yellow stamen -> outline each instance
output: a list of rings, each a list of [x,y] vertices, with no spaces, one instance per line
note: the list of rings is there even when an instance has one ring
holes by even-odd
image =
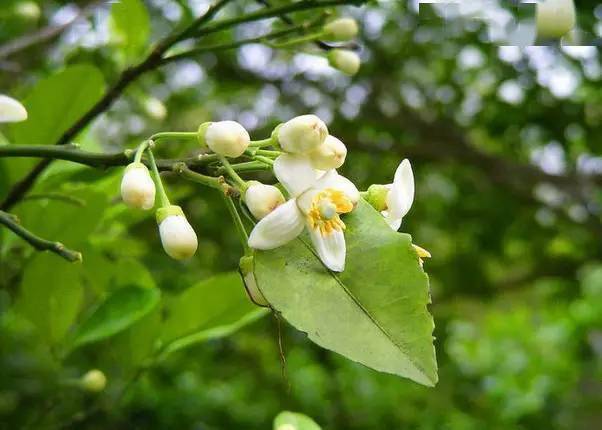
[[[417,254],[420,258],[431,258],[431,256],[430,252],[423,248],[417,245],[413,244],[412,246],[413,246]]]
[[[351,212],[353,208],[353,204],[349,198],[342,192],[334,189],[326,189],[317,194],[312,201],[310,209],[307,215],[309,226],[314,230],[318,230],[323,235],[327,235],[335,231],[344,231],[346,227],[342,220],[340,219],[339,214]]]

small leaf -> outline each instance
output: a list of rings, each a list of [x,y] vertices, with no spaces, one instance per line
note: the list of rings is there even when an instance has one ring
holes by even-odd
[[[362,200],[356,209],[344,219],[346,226],[347,258],[345,272],[334,273],[326,269],[314,253],[307,239],[301,238],[275,250],[256,253],[255,270],[258,285],[268,302],[294,326],[307,333],[310,339],[321,346],[339,353],[374,369],[406,377],[422,384],[432,386],[437,382],[437,369],[432,334],[434,324],[426,306],[430,302],[428,278],[421,268],[409,235],[392,231],[381,215]]]
[[[303,414],[286,411],[282,411],[275,419],[273,429],[276,430],[321,430],[321,428],[314,420]]]
[[[111,8],[110,23],[113,38],[117,46],[119,46],[125,62],[130,62],[134,60],[146,49],[150,33],[150,18],[147,10],[144,4],[141,0],[120,0],[119,2],[115,2]]]
[[[250,302],[246,295],[240,276],[237,272],[230,272],[201,281],[175,297],[165,299],[165,318],[162,338],[165,344],[164,355],[206,340],[227,336],[244,326],[256,320],[267,313],[266,309],[258,308]]]
[[[122,331],[130,326],[147,314],[157,305],[160,299],[160,290],[153,288],[143,288],[135,286],[127,286],[117,290],[113,293],[94,311],[90,317],[81,324],[75,335],[74,346],[76,347],[108,338]]]

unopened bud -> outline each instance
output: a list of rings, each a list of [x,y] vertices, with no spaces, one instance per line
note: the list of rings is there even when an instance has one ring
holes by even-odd
[[[387,209],[387,199],[389,192],[389,187],[385,185],[375,184],[369,187],[365,196],[364,197],[366,201],[378,211],[381,212]]]
[[[325,33],[324,40],[334,42],[344,42],[349,41],[356,37],[358,33],[358,26],[356,21],[352,18],[339,18],[325,25],[324,30]]]
[[[340,140],[330,134],[325,140],[323,144],[310,153],[310,158],[313,168],[320,170],[326,170],[337,169],[343,165],[347,154],[347,148]]]
[[[0,95],[0,123],[7,122],[18,122],[26,120],[28,116],[27,112],[24,106],[18,101],[12,98],[5,95]]]
[[[183,260],[192,257],[196,252],[198,245],[198,240],[196,234],[186,218],[182,210],[179,206],[172,205],[167,207],[159,208],[156,213],[157,222],[159,226],[159,230],[162,244],[165,251],[169,256],[177,260]]]
[[[250,300],[257,305],[263,307],[269,306],[268,302],[258,288],[254,272],[254,258],[251,256],[243,256],[240,260],[239,267],[241,276],[242,276],[245,288]]]
[[[353,51],[345,49],[334,49],[328,52],[328,57],[329,63],[333,68],[337,69],[346,74],[352,76],[356,74],[359,70],[361,62],[358,54]]]
[[[27,20],[35,21],[39,19],[41,12],[40,8],[36,2],[32,1],[25,1],[17,4],[15,11],[19,16]]]
[[[315,115],[310,114],[298,116],[280,125],[275,131],[273,135],[283,150],[290,153],[306,154],[314,150],[319,146],[323,144],[328,134],[328,130],[325,124],[320,118]]]
[[[198,137],[199,141],[202,145],[206,145],[214,152],[221,155],[234,158],[241,156],[250,144],[250,136],[243,126],[234,121],[221,121],[219,122],[211,122],[202,124],[199,128],[198,133]]]
[[[79,381],[81,388],[85,390],[90,392],[97,393],[103,391],[106,386],[107,380],[105,374],[101,371],[97,369],[94,369],[89,371],[82,376]]]
[[[124,175],[121,182],[121,195],[124,202],[130,207],[147,210],[154,206],[155,196],[155,185],[151,177],[148,169],[144,164],[137,162],[133,162],[126,167]]]
[[[276,187],[272,185],[268,185],[255,181],[250,181],[244,196],[244,200],[249,210],[256,219],[260,220],[266,216],[280,205],[286,201],[281,191]]]
[[[573,29],[576,22],[576,12],[573,0],[545,0],[537,2],[536,9],[536,18],[537,36],[541,39],[547,39],[560,38]]]
[[[151,98],[146,99],[144,103],[144,108],[147,114],[151,117],[156,120],[163,120],[167,115],[167,109],[165,105],[158,99],[154,97],[149,97]]]

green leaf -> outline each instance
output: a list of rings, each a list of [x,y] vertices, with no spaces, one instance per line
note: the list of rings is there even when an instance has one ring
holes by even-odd
[[[227,336],[244,326],[256,320],[267,313],[266,309],[258,308],[250,302],[246,295],[240,276],[237,272],[229,272],[201,281],[177,296],[172,298],[166,297],[164,310],[165,316],[162,340],[166,343],[163,353],[165,355],[191,345],[211,339]]]
[[[110,24],[111,31],[115,44],[120,48],[124,62],[130,62],[136,59],[147,47],[150,33],[150,20],[148,12],[144,4],[141,0],[121,0],[114,3],[111,9]]]
[[[81,325],[76,332],[74,342],[75,347],[105,339],[114,335],[122,331],[130,326],[147,314],[157,305],[160,299],[160,290],[153,288],[143,288],[135,286],[127,286],[117,290],[106,299]]]
[[[28,119],[11,127],[12,142],[18,144],[54,144],[65,131],[71,127],[76,120],[93,106],[102,96],[105,84],[103,76],[97,68],[91,65],[82,64],[71,66],[47,78],[40,81],[23,101],[28,113]]]
[[[437,381],[437,369],[432,334],[434,323],[427,309],[430,300],[428,278],[421,268],[409,235],[396,233],[390,229],[380,214],[362,199],[356,210],[344,218],[346,225],[347,258],[345,272],[334,273],[327,270],[313,252],[308,240],[301,238],[275,250],[256,253],[255,272],[259,288],[273,307],[280,312],[293,326],[307,333],[310,339],[322,347],[332,350],[374,369],[406,377],[422,384],[433,386]]]
[[[17,310],[36,326],[43,338],[51,344],[55,344],[63,338],[77,315],[83,298],[83,289],[81,283],[81,266],[64,261],[54,255],[42,253],[36,255],[27,266],[21,283],[20,294],[17,304]]]
[[[314,420],[303,414],[286,411],[282,411],[274,420],[273,430],[321,430],[321,428]]]

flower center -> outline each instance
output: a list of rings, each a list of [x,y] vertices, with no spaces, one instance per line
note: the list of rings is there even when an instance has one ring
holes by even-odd
[[[307,215],[311,229],[318,229],[323,236],[334,231],[341,231],[345,230],[345,225],[338,215],[350,212],[353,208],[353,204],[349,198],[341,191],[333,189],[325,189],[314,196],[310,209]]]

